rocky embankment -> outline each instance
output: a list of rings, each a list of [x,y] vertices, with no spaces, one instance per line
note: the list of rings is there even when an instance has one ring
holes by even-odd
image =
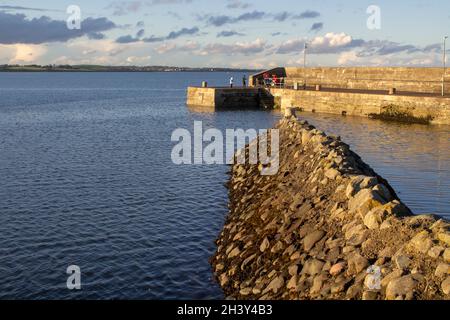
[[[450,224],[431,215],[413,216],[409,209],[398,199],[393,189],[338,137],[329,136],[305,122],[291,117],[281,120],[277,127],[280,131],[280,169],[275,176],[264,176],[260,175],[261,165],[233,165],[229,183],[230,211],[225,225],[217,241],[217,250],[211,261],[217,279],[227,296],[242,299],[450,299]]]

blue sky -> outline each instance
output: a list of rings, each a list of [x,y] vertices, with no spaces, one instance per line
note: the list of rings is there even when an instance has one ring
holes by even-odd
[[[301,65],[304,42],[309,42],[310,52],[308,59],[309,65],[343,66],[362,65],[437,66],[442,64],[442,37],[450,32],[450,1],[408,1],[322,0],[308,1],[280,0],[274,1],[220,0],[134,0],[128,1],[100,0],[92,1],[78,0],[0,1],[0,63],[39,64],[167,65],[266,68],[281,65]],[[81,10],[81,30],[67,30],[66,21],[69,16],[66,11],[69,5],[77,5]],[[366,12],[372,4],[380,9],[380,28],[368,28],[367,21],[371,15]]]

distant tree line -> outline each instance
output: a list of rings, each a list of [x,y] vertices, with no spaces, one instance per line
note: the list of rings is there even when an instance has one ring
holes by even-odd
[[[66,71],[99,72],[257,72],[261,70],[247,69],[224,68],[206,67],[198,68],[166,66],[112,66],[90,65],[71,65],[67,64],[61,65],[52,64],[46,65],[30,64],[26,65],[12,64],[4,64],[0,66],[0,71],[53,71]]]

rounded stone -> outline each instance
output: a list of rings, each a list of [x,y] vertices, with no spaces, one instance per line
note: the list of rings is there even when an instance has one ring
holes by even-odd
[[[262,242],[260,246],[260,251],[263,252],[269,247],[270,243],[268,239],[267,240],[267,236]]]
[[[233,258],[239,255],[240,253],[240,249],[237,247],[235,248],[228,254],[228,258]]]
[[[292,264],[294,265],[289,266],[288,271],[289,275],[293,276],[298,274],[298,265],[296,264]]]
[[[290,290],[295,290],[297,287],[297,275],[293,275],[289,281],[287,285],[287,289]]]
[[[252,292],[252,288],[245,288],[241,289],[239,293],[243,296],[246,296],[251,294]]]
[[[264,293],[266,293],[272,291],[275,293],[276,293],[283,287],[284,283],[284,279],[282,276],[278,276],[280,277],[277,277],[271,281],[264,291]]]
[[[377,300],[378,294],[378,292],[372,291],[364,291],[362,295],[362,300]]]
[[[329,274],[333,276],[336,276],[341,273],[344,269],[346,265],[346,263],[344,262],[340,262],[335,264],[330,268]]]
[[[394,257],[394,261],[398,269],[407,269],[411,263],[411,259],[408,256],[404,255],[399,255]]]
[[[445,261],[449,263],[450,263],[450,249],[446,249],[444,252],[443,256],[444,260]]]
[[[394,300],[398,298],[405,299],[409,300],[413,298],[416,283],[412,277],[413,276],[407,275],[409,276],[404,276],[390,281],[386,289],[386,298],[389,300]]]
[[[322,270],[324,264],[325,263],[321,261],[316,259],[310,259],[305,263],[301,273],[304,274],[314,275],[319,274]]]
[[[441,286],[442,290],[445,293],[443,294],[449,295],[450,293],[450,277],[446,277],[448,278],[442,282]]]
[[[325,232],[321,230],[316,230],[308,234],[304,239],[304,247],[305,251],[310,251],[317,242],[322,239],[325,234]]]
[[[331,180],[335,180],[336,178],[340,173],[339,171],[333,168],[330,169],[329,169],[325,172],[325,176]]]
[[[401,277],[403,273],[403,270],[398,269],[393,271],[387,275],[382,279],[381,284],[382,287],[386,287],[391,281],[397,279]]]
[[[349,273],[352,274],[357,274],[364,270],[369,264],[367,259],[359,254],[357,253],[353,253],[355,254],[352,254],[348,261],[348,265]]]
[[[428,252],[428,256],[429,256],[436,259],[437,258],[439,257],[444,250],[445,249],[441,246],[433,246]],[[450,254],[450,251],[449,252]]]
[[[348,206],[350,212],[356,212],[358,209],[362,208],[367,211],[365,213],[378,206],[385,204],[386,202],[378,193],[372,190],[368,189],[363,189],[354,196],[354,197],[349,199]]]
[[[377,184],[376,186],[371,189],[374,191],[375,191],[381,195],[384,199],[388,201],[392,201],[393,199],[393,197],[386,186],[383,184]]]
[[[424,231],[420,232],[411,240],[409,244],[412,248],[421,253],[427,253],[429,249],[431,249],[433,243],[429,236],[428,232],[424,230]]]
[[[377,229],[379,229],[385,215],[385,211],[383,207],[377,207],[373,209],[368,213],[366,215],[364,218],[364,222],[365,226],[372,230]]]
[[[450,265],[449,265],[446,263],[440,263],[436,268],[434,275],[437,277],[442,277],[450,274]]]
[[[438,235],[438,239],[443,242],[450,246],[450,233],[439,233]]]

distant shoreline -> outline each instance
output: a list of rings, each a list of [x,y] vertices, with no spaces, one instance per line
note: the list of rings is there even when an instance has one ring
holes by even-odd
[[[61,66],[51,66],[29,65],[24,66],[14,65],[0,65],[0,72],[244,72],[255,73],[261,70],[249,69],[219,68],[200,68],[182,67],[160,66],[147,66],[143,67],[131,66],[107,66],[85,65],[77,65],[71,66],[67,65]]]

